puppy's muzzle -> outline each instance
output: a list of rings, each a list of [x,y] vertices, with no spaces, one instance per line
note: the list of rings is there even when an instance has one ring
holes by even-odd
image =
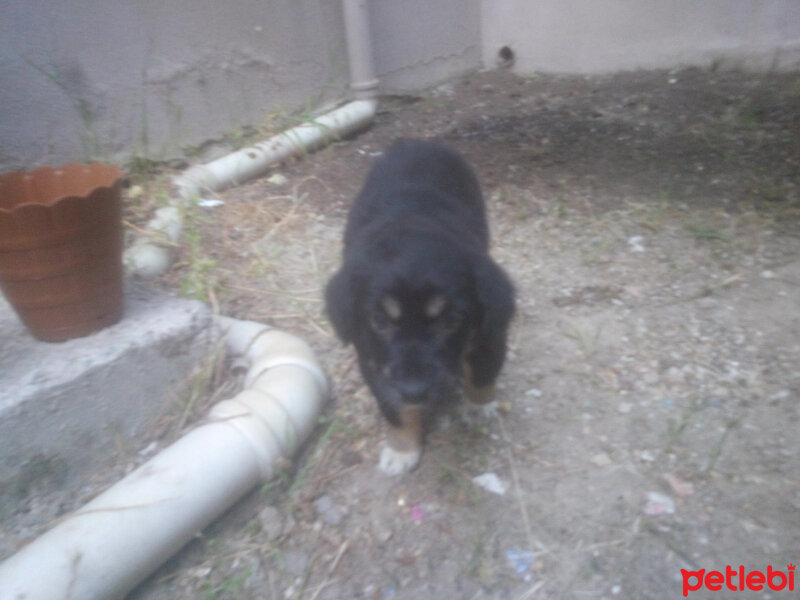
[[[431,394],[433,386],[428,380],[416,379],[405,379],[392,382],[393,386],[399,395],[406,404],[423,404]]]
[[[390,362],[382,371],[387,383],[399,400],[407,404],[422,404],[433,392],[435,376],[433,368],[422,365],[410,364],[400,360]]]
[[[397,400],[403,405],[424,405],[431,408],[444,403],[455,391],[457,379],[435,361],[425,362],[415,360],[411,361],[398,361],[389,363],[384,370],[388,386]]]

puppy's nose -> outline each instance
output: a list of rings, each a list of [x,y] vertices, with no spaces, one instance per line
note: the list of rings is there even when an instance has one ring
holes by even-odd
[[[404,400],[413,402],[416,401],[420,401],[424,399],[430,387],[427,381],[418,378],[402,379],[396,383],[397,389]]]

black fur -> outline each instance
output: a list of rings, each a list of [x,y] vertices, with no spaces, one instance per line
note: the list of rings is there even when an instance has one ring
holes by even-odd
[[[489,233],[481,191],[473,171],[461,156],[439,143],[403,139],[393,144],[374,164],[351,209],[345,230],[343,265],[327,284],[326,310],[339,338],[356,347],[361,372],[389,423],[399,425],[399,410],[405,405],[423,406],[426,413],[435,413],[456,399],[465,376],[463,362],[468,362],[474,387],[481,388],[493,384],[505,360],[507,330],[514,311],[513,287],[507,275],[488,255]],[[431,317],[426,308],[435,296],[442,296],[445,305],[441,313]],[[384,304],[389,296],[401,307],[401,315],[394,319]]]

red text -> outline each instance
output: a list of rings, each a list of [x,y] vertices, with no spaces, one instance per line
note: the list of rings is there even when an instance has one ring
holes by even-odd
[[[768,565],[766,571],[746,571],[742,564],[736,570],[731,565],[726,566],[724,573],[720,571],[703,569],[692,571],[681,569],[683,584],[683,596],[687,597],[690,592],[704,588],[711,591],[718,591],[724,589],[732,591],[742,591],[746,590],[759,591],[765,588],[775,591],[794,591],[795,587],[794,575],[796,568],[794,564],[788,564],[785,572]]]

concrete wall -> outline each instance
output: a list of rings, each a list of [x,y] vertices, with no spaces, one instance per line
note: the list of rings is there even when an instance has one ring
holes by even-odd
[[[259,124],[270,111],[308,109],[347,97],[349,77],[341,0],[96,0],[1,0],[0,17],[0,171],[90,158],[121,161],[133,155],[162,160],[248,124]],[[376,65],[385,91],[418,89],[480,65],[480,0],[371,0]]]
[[[121,162],[134,155],[159,160],[173,157],[245,125],[259,125],[271,111],[309,109],[347,97],[348,69],[340,0],[39,0],[0,0],[0,171],[93,158]],[[800,0],[368,0],[370,8],[376,68],[383,92],[416,91],[482,65],[493,67],[498,49],[507,44],[516,52],[515,69],[522,73],[545,71],[588,73],[629,69],[719,64],[763,68],[800,67]]]
[[[516,58],[514,69],[521,73],[545,72],[594,73],[651,68],[668,68],[686,66],[712,66],[766,69],[788,69],[800,67],[800,0],[482,0],[482,33],[483,59],[486,65],[494,65],[499,48],[507,44],[514,51]]]
[[[386,92],[401,91],[414,91],[437,84],[454,75],[478,68],[481,64],[480,25],[480,0],[370,0],[372,28],[376,69],[381,80],[381,89]]]
[[[232,3],[207,0],[3,0],[0,7],[0,167],[7,168],[91,157],[103,159],[132,154],[161,158],[247,123],[263,119],[268,110],[283,106],[294,108],[327,96],[341,96],[347,84],[345,41],[339,0],[238,0]]]

